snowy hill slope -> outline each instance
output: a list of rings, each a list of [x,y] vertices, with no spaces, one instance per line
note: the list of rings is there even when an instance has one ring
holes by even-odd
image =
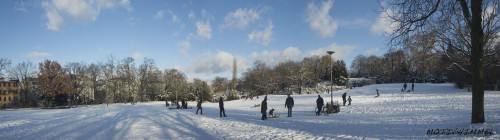
[[[287,118],[284,106],[286,95],[268,95],[268,109],[274,108],[282,117],[260,121],[260,107],[252,107],[262,102],[262,96],[258,99],[229,101],[225,102],[226,113],[228,117],[219,117],[218,103],[203,103],[204,115],[195,115],[196,109],[178,110],[170,110],[165,107],[163,102],[140,103],[135,105],[126,104],[104,105],[66,109],[47,110],[43,109],[25,109],[0,111],[0,139],[113,139],[117,140],[126,139],[344,139],[406,139],[453,138],[464,139],[471,138],[500,139],[498,132],[500,128],[500,91],[485,91],[485,106],[486,124],[470,125],[471,101],[471,94],[465,89],[456,89],[450,84],[416,84],[414,93],[400,93],[403,84],[384,84],[361,87],[350,90],[337,91],[333,95],[335,101],[341,101],[341,94],[347,92],[353,101],[351,106],[342,106],[340,113],[323,116],[315,116],[314,111],[317,94],[303,95],[293,95],[295,102],[293,117]],[[429,129],[486,129],[495,131],[493,135],[427,135]],[[382,96],[374,97],[376,88],[381,90]],[[330,101],[330,94],[321,94],[325,101]],[[188,105],[196,105],[193,101]]]

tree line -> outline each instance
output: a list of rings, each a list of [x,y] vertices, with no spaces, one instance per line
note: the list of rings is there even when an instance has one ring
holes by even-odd
[[[134,58],[128,57],[117,59],[112,55],[104,62],[91,63],[79,62],[70,62],[63,65],[56,61],[46,60],[38,64],[27,61],[11,66],[11,60],[1,57],[0,74],[3,70],[11,79],[18,79],[20,83],[20,104],[25,107],[41,105],[46,106],[65,106],[107,103],[129,103],[164,100],[171,101],[203,99],[205,101],[211,101],[215,97],[223,96],[230,100],[239,99],[240,95],[251,96],[266,94],[276,94],[280,92],[288,93],[295,92],[301,93],[302,87],[314,87],[321,81],[330,81],[331,75],[335,84],[344,86],[344,79],[348,78],[346,66],[343,60],[333,61],[329,55],[307,57],[298,62],[288,61],[279,63],[274,66],[269,66],[261,61],[256,61],[252,67],[243,72],[242,77],[237,80],[235,76],[230,80],[224,77],[216,77],[210,82],[195,78],[190,82],[187,77],[182,71],[175,69],[168,69],[160,70],[153,59],[145,58],[141,64],[136,66]],[[235,74],[236,64],[233,69]]]

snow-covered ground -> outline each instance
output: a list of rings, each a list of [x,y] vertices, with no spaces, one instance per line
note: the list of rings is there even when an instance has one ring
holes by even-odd
[[[293,95],[295,102],[293,117],[287,118],[284,106],[286,95],[276,95],[268,96],[268,109],[274,108],[282,117],[269,119],[264,121],[260,120],[260,107],[252,107],[261,102],[263,98],[248,100],[225,101],[225,105],[227,117],[219,118],[218,103],[203,103],[204,110],[203,115],[195,115],[196,109],[176,110],[170,110],[165,107],[163,102],[139,103],[135,105],[126,104],[102,105],[64,109],[30,109],[4,110],[0,111],[0,140],[25,139],[48,139],[52,140],[63,139],[121,140],[126,139],[440,139],[444,138],[473,139],[479,138],[490,139],[500,139],[500,91],[485,91],[485,109],[486,123],[478,125],[470,125],[471,103],[471,94],[465,89],[456,89],[450,84],[416,84],[415,93],[399,93],[403,84],[385,84],[383,85],[373,85],[334,92],[334,101],[341,101],[341,94],[347,92],[353,101],[351,106],[342,106],[340,113],[324,116],[315,116],[314,112],[317,95]],[[477,129],[494,130],[494,135],[427,135],[429,129]],[[374,97],[376,88],[381,89],[382,97]],[[321,94],[325,101],[330,101],[330,94]],[[196,104],[189,101],[190,106]]]

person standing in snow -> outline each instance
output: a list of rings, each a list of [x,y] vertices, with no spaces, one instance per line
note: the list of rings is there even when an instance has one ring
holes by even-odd
[[[201,105],[202,103],[202,99],[200,99],[197,104],[197,108],[196,115],[197,115],[199,110],[201,110],[200,113],[202,116],[203,114],[202,115],[203,110]]]
[[[346,93],[347,95],[346,91],[342,96],[343,102],[343,106],[345,106],[346,102]]]
[[[294,105],[294,101],[292,97],[291,97],[289,93],[288,96],[286,100],[285,107],[286,108],[288,109],[288,116],[286,117],[292,117],[292,109]]]
[[[316,101],[317,106],[318,110],[316,113],[317,116],[320,116],[320,112],[321,113],[324,102],[322,97],[319,95],[318,94],[318,99]]]
[[[412,92],[414,92],[414,87],[415,87],[414,83],[412,83]]]
[[[223,97],[220,97],[219,102],[220,116],[220,117],[225,116],[223,117],[227,117],[225,113],[224,106],[224,104]]]
[[[404,90],[405,91],[406,91],[407,85],[406,81],[403,86]]]
[[[348,105],[351,105],[351,102],[352,100],[350,95],[348,99],[347,98],[348,102]]]
[[[380,95],[380,91],[377,87],[376,92],[376,97],[379,97]]]
[[[267,114],[266,116],[267,112],[267,96],[265,96],[265,97],[261,104],[261,108],[262,118],[260,119],[265,120],[267,119]]]
[[[182,106],[180,107],[183,109],[187,109],[187,107],[185,99],[183,98],[181,101]]]

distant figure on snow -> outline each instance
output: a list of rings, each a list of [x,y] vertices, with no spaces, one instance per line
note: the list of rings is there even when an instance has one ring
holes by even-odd
[[[348,105],[351,105],[351,102],[352,100],[350,95],[347,100],[348,100]]]
[[[404,90],[402,91],[406,91],[407,87],[407,83],[405,82],[403,86]]]
[[[225,113],[224,106],[224,104],[223,97],[220,97],[219,102],[220,116],[220,117],[225,116],[223,117],[227,117]]]
[[[415,87],[414,83],[412,83],[412,92],[414,92],[414,87]]]
[[[182,109],[187,109],[187,105],[185,99],[182,99],[181,101],[182,107]]]
[[[342,96],[343,102],[343,106],[345,106],[346,102],[346,95],[347,97],[346,93],[347,95],[346,91]]]
[[[376,92],[376,97],[379,97],[380,95],[380,91],[377,87]]]
[[[289,95],[291,94],[289,94],[286,100],[285,107],[286,108],[288,109],[288,116],[286,117],[292,117],[292,109],[294,105],[294,101],[292,97]]]
[[[200,113],[202,116],[203,114],[202,115],[203,110],[201,105],[202,103],[202,99],[200,99],[197,104],[197,108],[196,115],[197,115],[199,110],[201,110]]]
[[[267,114],[266,116],[267,112],[267,96],[265,96],[264,99],[261,104],[261,108],[262,118],[260,119],[265,120],[267,119]]]
[[[321,113],[324,102],[322,97],[319,95],[318,94],[318,99],[316,101],[317,106],[318,110],[316,113],[317,116],[320,116],[320,112]]]

